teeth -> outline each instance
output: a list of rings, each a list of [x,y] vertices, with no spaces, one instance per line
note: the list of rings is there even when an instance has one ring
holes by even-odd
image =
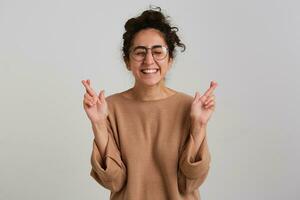
[[[157,69],[145,69],[140,71],[143,71],[141,72],[148,74],[155,73],[159,70]]]

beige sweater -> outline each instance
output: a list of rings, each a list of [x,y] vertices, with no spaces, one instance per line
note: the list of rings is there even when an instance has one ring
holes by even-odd
[[[110,96],[106,98],[110,112],[107,121],[107,128],[109,133],[109,137],[105,156],[101,157],[99,150],[94,140],[91,158],[92,169],[90,175],[100,184],[111,191],[110,199],[115,200],[200,200],[200,195],[198,189],[206,178],[209,170],[210,158],[206,137],[204,139],[198,151],[196,151],[194,141],[191,135],[189,114],[193,97],[178,91],[177,93],[165,99],[149,101],[139,101],[130,99],[119,93]],[[196,160],[196,156],[191,152],[197,152],[199,160]]]

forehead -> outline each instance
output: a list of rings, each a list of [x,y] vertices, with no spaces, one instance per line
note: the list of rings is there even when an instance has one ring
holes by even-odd
[[[133,46],[142,46],[151,47],[155,45],[166,45],[166,43],[161,32],[158,30],[151,28],[147,29],[145,29],[138,32],[135,36],[133,40]]]

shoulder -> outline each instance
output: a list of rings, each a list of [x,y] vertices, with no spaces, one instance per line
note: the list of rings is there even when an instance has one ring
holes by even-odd
[[[188,94],[181,91],[177,91],[176,98],[176,100],[180,101],[182,103],[191,104],[193,101],[194,97]]]
[[[120,93],[116,93],[112,94],[106,97],[106,101],[112,102],[117,100],[121,97]]]
[[[105,98],[107,103],[109,104],[107,105],[112,105],[121,103],[122,102],[122,98],[123,98],[121,94],[122,93],[116,93],[112,94],[108,96]]]

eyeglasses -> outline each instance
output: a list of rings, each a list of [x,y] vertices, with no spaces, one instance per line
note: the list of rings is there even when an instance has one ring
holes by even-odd
[[[130,50],[130,54],[133,59],[137,61],[142,61],[145,59],[149,49],[150,49],[153,57],[156,61],[162,60],[166,58],[168,54],[168,48],[164,46],[158,45],[156,45],[148,48],[144,46],[138,46]]]

